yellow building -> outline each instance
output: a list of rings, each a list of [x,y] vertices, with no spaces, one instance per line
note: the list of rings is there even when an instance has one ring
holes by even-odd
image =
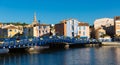
[[[16,26],[9,24],[11,25],[7,25],[3,27],[2,27],[1,31],[2,29],[1,33],[2,31],[3,33],[2,37],[8,38],[6,37],[12,37],[18,34],[19,32],[18,28]]]

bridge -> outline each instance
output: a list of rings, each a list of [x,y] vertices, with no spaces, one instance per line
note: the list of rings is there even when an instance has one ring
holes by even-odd
[[[10,49],[15,48],[29,48],[35,46],[42,46],[51,44],[55,43],[58,44],[62,43],[71,44],[100,44],[100,42],[96,41],[92,41],[88,39],[83,38],[85,39],[78,38],[74,38],[61,36],[60,36],[44,36],[46,37],[41,37],[27,38],[23,38],[18,40],[14,39],[10,39],[4,40],[4,41],[0,43],[0,47],[1,49],[6,48]]]

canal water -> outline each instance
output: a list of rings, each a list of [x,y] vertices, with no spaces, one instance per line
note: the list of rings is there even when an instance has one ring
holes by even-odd
[[[60,50],[54,49],[55,50],[51,49],[46,49],[42,50],[38,53],[26,53],[28,52],[13,53],[1,54],[0,57],[0,65],[120,65],[120,47],[112,47],[108,46],[105,46],[101,47],[94,47],[80,48],[64,49],[58,49]]]

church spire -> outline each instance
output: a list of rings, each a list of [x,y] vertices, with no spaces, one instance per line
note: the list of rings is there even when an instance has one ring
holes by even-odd
[[[34,12],[34,19],[32,24],[38,24],[38,22],[36,16],[36,12]]]
[[[37,21],[36,16],[36,12],[34,12],[34,21]]]

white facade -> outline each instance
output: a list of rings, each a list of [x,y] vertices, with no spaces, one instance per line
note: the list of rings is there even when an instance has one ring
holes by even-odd
[[[78,32],[78,25],[79,21],[75,19],[70,19],[66,21],[66,30],[67,36],[72,37],[73,37],[77,36]]]

